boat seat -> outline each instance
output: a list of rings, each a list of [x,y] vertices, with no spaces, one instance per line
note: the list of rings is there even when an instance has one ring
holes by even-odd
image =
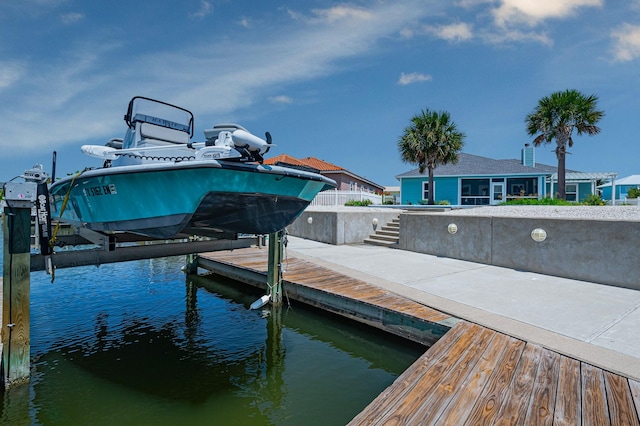
[[[105,145],[105,146],[117,149],[122,149],[123,147],[123,139],[119,138],[111,138]]]
[[[167,142],[178,144],[187,144],[190,140],[190,134],[181,131],[145,122],[140,124],[140,134],[142,139],[150,139]]]

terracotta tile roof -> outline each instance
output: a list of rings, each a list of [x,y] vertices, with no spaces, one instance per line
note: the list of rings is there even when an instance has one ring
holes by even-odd
[[[278,163],[282,163],[291,165],[302,166],[307,166],[306,163],[291,156],[286,154],[282,154],[275,157],[265,159],[263,163],[269,165],[274,165]]]
[[[340,171],[344,170],[344,169],[334,164],[318,159],[314,157],[308,157],[301,160],[306,166],[312,167],[322,172],[335,171]]]

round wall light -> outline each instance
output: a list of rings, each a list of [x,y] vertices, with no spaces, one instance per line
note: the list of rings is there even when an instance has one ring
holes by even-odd
[[[537,228],[531,231],[531,237],[534,241],[539,242],[546,240],[547,236],[547,235],[546,231],[540,228]]]
[[[457,232],[458,228],[456,224],[452,223],[448,225],[447,229],[449,233],[453,235],[454,234]]]
[[[313,219],[310,215],[307,220],[308,224],[312,224],[313,220]]]
[[[379,219],[375,218],[372,220],[372,224],[375,226],[379,225],[378,224],[378,220]]]

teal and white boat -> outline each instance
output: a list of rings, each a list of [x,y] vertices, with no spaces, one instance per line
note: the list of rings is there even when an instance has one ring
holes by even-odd
[[[262,164],[263,155],[272,147],[270,134],[266,132],[266,140],[253,135],[241,126],[230,124],[219,125],[204,131],[206,142],[192,142],[194,123],[192,112],[180,107],[144,97],[133,97],[124,118],[128,128],[124,139],[113,139],[104,146],[86,145],[81,148],[85,154],[104,159],[103,167],[85,170],[81,174],[60,179],[51,185],[52,217],[99,232],[124,231],[157,238],[169,238],[180,234],[207,235],[218,232],[231,233],[264,234],[281,230],[296,219],[319,192],[336,186],[334,181],[318,174],[300,170]]]

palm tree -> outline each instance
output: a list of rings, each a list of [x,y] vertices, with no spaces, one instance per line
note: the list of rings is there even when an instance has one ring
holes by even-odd
[[[411,124],[405,128],[404,133],[398,141],[398,148],[403,162],[417,164],[421,175],[428,169],[428,204],[434,205],[433,177],[434,169],[439,165],[458,162],[458,154],[464,144],[465,135],[457,130],[455,123],[450,120],[450,114],[446,112],[437,112],[426,109],[411,119]]]
[[[572,148],[573,144],[572,134],[575,128],[577,135],[597,135],[601,130],[595,124],[604,116],[604,112],[596,109],[598,97],[594,95],[586,96],[576,90],[567,90],[553,93],[549,96],[541,98],[533,112],[527,115],[525,120],[528,134],[532,136],[537,135],[533,142],[535,146],[551,143],[555,138],[556,144],[555,154],[558,160],[558,198],[566,200],[565,177],[565,162],[567,150],[567,145]]]

